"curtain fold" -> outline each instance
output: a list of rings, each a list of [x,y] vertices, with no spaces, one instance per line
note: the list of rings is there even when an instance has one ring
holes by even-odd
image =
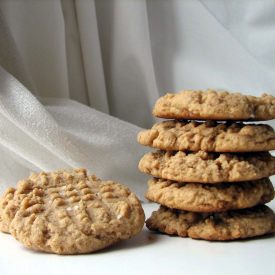
[[[85,75],[85,71],[83,61],[83,56],[80,38],[78,21],[76,11],[75,1],[71,0],[62,0],[61,3],[62,11],[62,15],[64,19],[65,42],[66,54],[66,66],[67,72],[68,86],[70,98],[78,101],[84,104],[92,105],[89,101],[89,97],[87,95],[88,92],[87,87],[87,83]]]
[[[103,67],[101,47],[99,37],[97,19],[94,0],[90,1],[81,0],[75,2],[76,13],[81,44],[83,64],[87,87],[87,95],[89,100],[90,106],[96,109],[106,113],[110,113],[109,106],[108,97],[106,87],[106,81]]]

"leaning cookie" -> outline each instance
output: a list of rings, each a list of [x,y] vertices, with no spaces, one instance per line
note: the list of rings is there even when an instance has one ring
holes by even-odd
[[[266,178],[255,181],[241,182],[237,183],[224,183],[213,185],[194,183],[182,183],[161,179],[155,179],[148,180],[148,188],[145,197],[149,200],[158,203],[167,207],[177,209],[195,212],[218,212],[235,209],[249,208],[261,204],[269,203],[274,197],[274,188],[270,180]]]
[[[139,168],[141,172],[148,173],[155,177],[183,182],[217,183],[224,182],[232,182],[256,180],[275,174],[275,157],[271,156],[268,152],[253,153],[249,154],[209,153],[202,151],[190,153],[180,151],[176,152],[171,151],[167,152],[161,151],[146,153],[139,162]]]
[[[151,129],[142,131],[138,135],[138,142],[143,145],[165,150],[172,150],[176,151],[180,150],[197,151],[203,150],[209,152],[245,152],[266,151],[275,150],[275,133],[272,127],[268,125],[260,124],[227,123],[217,123],[213,121],[201,122],[191,121],[182,121],[170,120],[155,124]]]
[[[203,91],[197,90],[187,90],[174,94],[169,93],[157,100],[153,110],[153,115],[159,117],[165,118],[182,119],[214,120],[270,120],[275,118],[275,98],[270,95],[264,94],[260,97],[250,96],[243,95],[239,93],[220,92],[213,90],[207,90]]]
[[[162,206],[157,211],[153,212],[150,218],[146,222],[147,227],[151,230],[159,231],[171,235],[177,235],[183,237],[190,237],[196,239],[201,239],[213,241],[223,241],[248,238],[267,234],[275,232],[275,216],[273,211],[268,206],[263,205],[248,209],[236,210],[218,213],[210,213],[204,214],[170,209]]]
[[[136,196],[126,187],[112,181],[102,181],[93,176],[88,176],[85,169],[76,169],[71,171],[59,171],[51,173],[42,173],[32,176],[28,179],[20,182],[14,194],[13,201],[20,197],[20,203],[14,206],[14,211],[10,211],[9,224],[9,231],[15,238],[29,248],[35,250],[60,254],[76,254],[87,253],[102,249],[121,240],[128,239],[135,235],[142,229],[144,222],[144,213],[140,203]]]

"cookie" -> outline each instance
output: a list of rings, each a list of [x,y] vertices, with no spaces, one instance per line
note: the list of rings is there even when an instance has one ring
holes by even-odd
[[[183,237],[190,237],[196,239],[201,239],[213,241],[222,241],[249,238],[275,232],[275,216],[273,211],[269,207],[262,205],[250,209],[234,210],[226,212],[216,213],[210,213],[204,214],[171,209],[161,206],[158,211],[153,212],[150,218],[146,222],[147,227],[151,230],[154,230],[171,235],[177,235]]]
[[[245,154],[235,154],[225,153],[221,154],[217,153],[209,153],[202,151],[190,153],[180,151],[176,152],[170,151],[167,152],[161,151],[146,153],[139,162],[139,167],[140,171],[150,174],[155,177],[183,182],[217,183],[224,182],[231,182],[257,180],[275,174],[275,157],[271,156],[268,152]]]
[[[218,212],[235,209],[240,209],[252,207],[259,204],[266,204],[274,198],[274,189],[272,183],[267,177],[256,181],[240,182],[238,184],[234,183],[224,183],[213,185],[194,183],[182,183],[161,179],[152,179],[148,181],[148,189],[145,196],[148,200],[158,203],[167,207],[177,209],[195,212]]]
[[[144,222],[144,213],[140,203],[136,196],[126,187],[112,181],[102,181],[94,176],[88,176],[85,169],[77,169],[70,171],[59,171],[51,173],[44,172],[32,175],[29,179],[20,181],[11,201],[20,202],[13,205],[7,198],[1,213],[6,212],[4,218],[8,220],[10,233],[25,246],[34,250],[60,254],[76,254],[87,253],[102,249],[121,240],[130,238],[135,235],[142,229]],[[7,212],[5,208],[5,205],[14,211]]]
[[[13,188],[8,188],[1,199],[0,200],[0,231],[2,232],[9,233],[9,229],[11,218],[12,216],[13,218],[17,210],[18,205],[18,200],[15,201],[14,198],[14,194],[16,190]]]
[[[239,93],[220,92],[213,90],[198,91],[192,90],[187,90],[175,94],[169,93],[158,99],[153,109],[153,116],[164,118],[183,119],[214,120],[249,120],[253,121],[262,120],[270,120],[275,118],[275,97],[265,94],[260,97],[250,96],[243,95]]]
[[[204,123],[200,122],[196,122],[169,120],[171,121],[164,121],[156,124],[149,130],[141,131],[138,135],[138,142],[143,145],[165,150],[172,150],[176,151],[180,150],[197,151],[203,150],[209,152],[245,152],[266,151],[275,150],[275,132],[269,125],[259,124],[227,123],[217,123],[213,121],[208,121]]]

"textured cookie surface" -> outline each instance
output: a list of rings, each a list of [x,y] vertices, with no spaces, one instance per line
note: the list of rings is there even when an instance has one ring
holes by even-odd
[[[190,182],[212,183],[227,182],[246,181],[259,179],[273,175],[275,172],[275,157],[271,156],[268,152],[263,152],[251,154],[208,153],[203,151],[188,153],[181,151],[175,152],[169,151],[167,152],[161,151],[146,153],[139,162],[139,167],[140,171],[150,174],[155,177],[177,181]]]
[[[12,217],[14,217],[15,214],[18,208],[18,199],[16,202],[14,199],[14,194],[16,190],[13,188],[8,188],[5,193],[0,200],[0,231],[7,233],[9,233],[9,228]]]
[[[9,231],[13,236],[27,247],[36,250],[61,254],[71,254],[86,253],[98,250],[108,246],[120,240],[127,239],[135,235],[142,229],[144,222],[144,213],[139,201],[135,195],[126,187],[112,181],[102,181],[93,176],[88,176],[85,169],[76,169],[72,171],[59,171],[51,173],[47,173],[33,174],[29,179],[19,182],[16,190],[13,194],[12,200],[5,200],[9,203],[4,203],[1,211],[6,213],[5,219],[10,215],[9,220]],[[19,203],[12,205],[13,200]]]
[[[208,213],[203,214],[178,210],[174,210],[161,206],[158,211],[153,212],[150,218],[146,222],[147,227],[151,230],[155,230],[172,235],[177,235],[183,237],[190,237],[196,239],[200,239],[216,241],[222,241],[249,238],[275,232],[275,216],[272,210],[268,206],[263,205],[248,209],[236,210],[218,213]]]
[[[260,97],[249,96],[243,95],[239,93],[219,92],[213,90],[199,91],[187,90],[174,94],[169,93],[157,100],[153,110],[153,115],[159,117],[165,118],[186,119],[219,120],[269,120],[275,118],[275,99],[273,96],[264,94]]]
[[[148,181],[148,188],[145,197],[150,200],[165,206],[171,208],[195,212],[218,212],[235,209],[249,208],[259,204],[264,204],[270,201],[274,198],[274,189],[272,184],[268,177],[260,180],[254,181],[234,183],[224,183],[213,185],[194,183],[182,183],[159,179],[152,179]]]
[[[275,132],[269,125],[257,124],[229,123],[217,123],[213,121],[208,121],[204,123],[198,122],[181,122],[173,120],[165,121],[155,124],[152,129],[143,131],[138,134],[138,142],[143,145],[165,150],[172,150],[176,151],[180,150],[197,151],[203,150],[209,152],[243,152],[264,151],[275,150]]]

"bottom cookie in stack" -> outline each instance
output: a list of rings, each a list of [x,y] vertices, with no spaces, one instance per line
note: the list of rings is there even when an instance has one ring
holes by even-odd
[[[150,230],[154,230],[171,235],[177,235],[183,237],[190,237],[196,239],[214,240],[221,241],[248,238],[275,232],[275,214],[271,209],[263,204],[271,201],[274,197],[274,189],[272,184],[268,178],[248,182],[228,183],[224,183],[216,185],[195,183],[182,183],[170,181],[162,179],[155,179],[149,180],[146,198],[150,200],[161,204],[159,210],[155,211],[145,223]]]
[[[159,210],[155,211],[152,215],[146,222],[147,227],[151,230],[155,230],[172,235],[177,235],[183,237],[190,237],[196,239],[201,239],[215,241],[222,241],[247,238],[258,236],[274,232],[275,222],[275,216],[273,211],[265,205],[260,205],[255,207],[247,209],[233,210],[217,213],[199,213],[180,210],[170,209],[163,206],[160,206]]]

